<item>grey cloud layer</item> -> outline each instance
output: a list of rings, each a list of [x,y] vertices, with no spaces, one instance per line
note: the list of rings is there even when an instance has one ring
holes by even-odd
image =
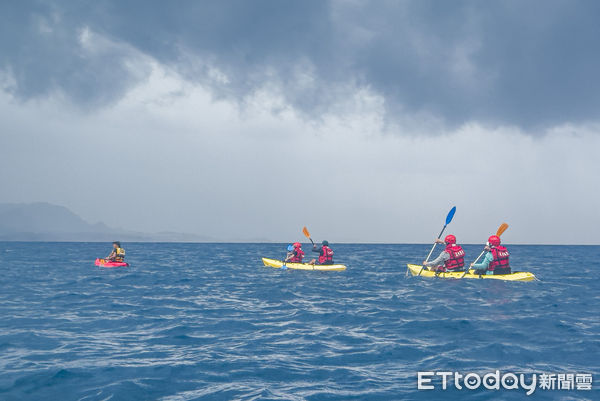
[[[513,124],[528,128],[543,127],[568,122],[597,121],[600,108],[600,54],[598,50],[600,3],[592,1],[484,2],[428,2],[222,1],[126,1],[40,2],[15,1],[0,3],[0,66],[16,80],[12,91],[22,98],[42,96],[56,90],[62,91],[78,102],[91,107],[115,101],[144,76],[144,71],[134,71],[128,63],[134,49],[172,67],[188,79],[211,85],[216,95],[239,99],[264,85],[276,83],[294,107],[313,115],[323,112],[343,94],[343,86],[354,85],[369,87],[384,97],[389,118],[400,112],[433,115],[452,125],[474,120],[495,124]],[[82,49],[81,36],[86,27],[119,46],[105,45],[100,53]],[[228,81],[211,79],[211,66],[224,73]],[[298,78],[303,72],[313,79],[303,83]]]

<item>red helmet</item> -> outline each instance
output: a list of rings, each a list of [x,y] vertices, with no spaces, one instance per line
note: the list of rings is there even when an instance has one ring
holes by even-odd
[[[489,237],[488,240],[489,245],[494,246],[499,246],[501,242],[500,237],[496,235],[493,235]]]
[[[302,244],[301,246],[301,243],[297,242],[293,244],[294,248],[301,248]]]
[[[454,235],[450,234],[445,237],[445,243],[450,245],[451,244],[455,244],[456,242],[456,237]]]

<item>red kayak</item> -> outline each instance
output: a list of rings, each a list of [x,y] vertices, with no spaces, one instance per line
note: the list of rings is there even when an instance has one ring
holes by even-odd
[[[97,258],[95,262],[96,267],[97,266],[110,268],[117,267],[127,267],[130,265],[129,264],[125,262],[107,261],[104,259],[99,259]]]

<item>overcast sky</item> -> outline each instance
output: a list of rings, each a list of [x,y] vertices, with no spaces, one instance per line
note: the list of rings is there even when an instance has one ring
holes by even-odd
[[[503,236],[508,243],[598,243],[600,192],[600,23],[600,1],[498,1],[494,2],[362,1],[29,1],[0,1],[0,202],[46,201],[66,206],[87,220],[138,231],[176,231],[202,234],[226,240],[263,239],[286,241],[301,239],[301,226],[307,225],[317,240],[365,242],[430,242],[439,231],[449,209],[455,204],[458,211],[449,229],[463,242],[483,242],[504,220],[511,226]]]

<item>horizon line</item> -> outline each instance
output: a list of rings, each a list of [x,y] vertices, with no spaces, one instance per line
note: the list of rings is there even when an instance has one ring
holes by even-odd
[[[201,241],[121,241],[122,243],[137,244],[226,244],[288,244],[290,241]],[[67,240],[12,240],[0,239],[0,243],[88,243],[110,243],[113,241],[105,241],[95,240],[89,241]],[[351,242],[341,241],[339,242],[330,242],[331,244],[348,245],[432,245],[432,242]],[[522,243],[516,242],[507,244],[519,246],[600,246],[600,244],[566,243]],[[483,243],[461,243],[460,245],[473,245],[486,246]]]

